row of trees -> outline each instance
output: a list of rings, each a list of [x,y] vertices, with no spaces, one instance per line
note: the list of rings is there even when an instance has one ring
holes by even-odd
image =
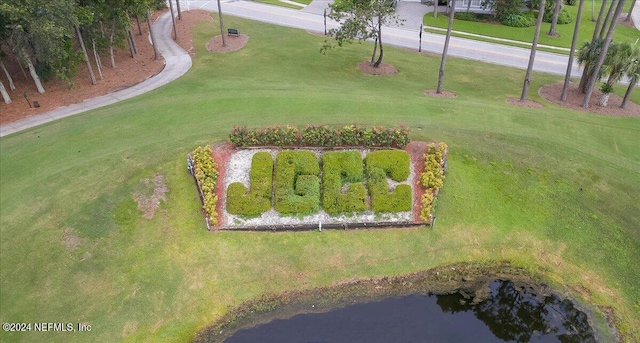
[[[604,76],[608,80],[602,85],[603,97],[599,105],[606,106],[609,94],[614,84],[626,76],[630,82],[620,108],[625,108],[632,90],[640,79],[640,49],[628,43],[612,43],[613,34],[626,0],[612,0],[608,5],[608,0],[604,0],[598,17],[592,40],[584,43],[578,54],[578,61],[584,69],[579,88],[585,96],[582,106],[587,108],[595,85]],[[339,46],[355,39],[362,40],[371,39],[375,41],[370,64],[374,67],[379,67],[383,57],[382,34],[382,25],[399,21],[394,9],[392,0],[339,0],[330,5],[329,17],[342,23],[339,28],[330,30],[329,34],[335,38]],[[552,6],[547,6],[545,0],[539,0],[535,32],[521,97],[522,102],[526,101],[542,22],[546,11],[553,11],[551,21],[553,25],[549,34],[553,35],[553,27],[561,8],[561,0],[555,0]],[[584,4],[584,0],[580,0],[569,60],[561,100],[566,101],[571,70],[577,43]],[[451,0],[452,2],[439,74],[437,93],[441,93],[448,47],[455,13],[455,0]],[[331,43],[325,41],[322,52],[331,47]]]
[[[138,28],[138,33],[141,34],[140,18],[148,24],[153,39],[150,22],[151,11],[166,6],[164,0],[3,0],[0,4],[0,66],[8,81],[10,91],[15,89],[12,77],[3,61],[16,61],[23,72],[27,68],[39,93],[46,92],[41,79],[50,79],[54,77],[66,81],[69,87],[73,86],[72,78],[81,62],[86,64],[92,84],[97,84],[96,75],[90,62],[89,47],[95,60],[99,77],[102,78],[101,61],[100,56],[108,55],[111,67],[115,68],[114,47],[128,47],[133,58],[138,53],[132,31],[131,18],[135,18]],[[0,79],[0,89],[5,103],[12,102],[8,93]]]

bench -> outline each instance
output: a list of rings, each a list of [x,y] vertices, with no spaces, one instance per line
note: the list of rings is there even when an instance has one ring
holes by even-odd
[[[231,36],[231,35],[235,36],[239,36],[239,30],[231,28],[229,28],[228,31],[228,35]]]

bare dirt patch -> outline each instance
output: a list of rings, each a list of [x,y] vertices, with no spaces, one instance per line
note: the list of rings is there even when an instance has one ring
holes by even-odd
[[[225,40],[226,46],[223,46],[222,38],[221,34],[210,39],[206,46],[207,50],[214,53],[221,53],[237,51],[243,48],[246,44],[248,42],[249,36],[241,33],[237,36],[227,35],[225,36]]]
[[[161,200],[166,201],[165,193],[168,192],[168,188],[164,183],[164,176],[161,174],[156,174],[153,179],[142,179],[140,182],[140,187],[134,191],[133,198],[138,204],[138,209],[142,211],[144,218],[149,219],[153,218],[155,212],[159,206]]]
[[[385,63],[381,63],[379,67],[376,68],[371,65],[369,61],[365,61],[358,64],[358,69],[368,74],[382,76],[388,75],[392,75],[398,73],[398,70],[394,66]]]
[[[74,250],[81,242],[81,238],[75,234],[74,234],[73,230],[65,230],[63,233],[62,240],[63,244],[70,250]]]
[[[612,116],[640,116],[640,105],[629,101],[625,110],[619,107],[622,102],[622,98],[615,94],[611,94],[609,99],[608,106],[604,107],[597,105],[602,93],[599,89],[594,90],[593,94],[590,100],[588,109],[583,108],[582,103],[584,98],[584,94],[580,93],[578,89],[578,85],[574,83],[570,83],[568,88],[567,101],[563,102],[559,99],[562,91],[563,82],[549,84],[539,88],[538,94],[546,100],[565,107],[579,111],[588,112]]]
[[[526,100],[522,102],[518,99],[513,98],[509,98],[505,100],[508,104],[521,107],[527,108],[531,108],[540,109],[545,107],[541,104],[531,100]]]
[[[182,11],[181,15],[182,19],[178,20],[176,17],[176,29],[178,33],[178,40],[175,42],[188,52],[191,57],[195,56],[196,52],[193,41],[193,36],[192,32],[196,23],[201,22],[213,21],[210,12],[202,10],[193,10],[189,11]],[[171,34],[174,37],[173,31]]]
[[[423,90],[423,94],[427,95],[428,96],[440,97],[447,98],[457,98],[457,94],[451,92],[443,91],[441,93],[437,93],[437,91],[435,90]]]

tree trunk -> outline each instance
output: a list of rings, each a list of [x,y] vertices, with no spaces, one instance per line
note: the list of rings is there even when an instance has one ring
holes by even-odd
[[[568,86],[570,81],[571,74],[572,68],[578,37],[580,26],[581,19],[584,5],[584,0],[580,0],[577,14],[575,27],[572,40],[568,64],[562,91],[561,96],[561,101],[566,101],[567,97]]]
[[[530,83],[530,79],[533,66],[537,49],[537,46],[543,18],[546,4],[546,0],[541,0],[538,16],[536,23],[536,27],[533,41],[531,51],[528,67],[526,73],[522,92],[520,102],[525,102],[527,99],[528,91]]]
[[[28,80],[28,78],[26,74],[25,69],[20,62],[19,58],[18,60],[17,58],[17,63],[19,67],[22,72],[23,76],[25,80]]]
[[[599,75],[600,70],[603,64],[609,47],[611,43],[612,39],[616,26],[616,21],[613,21],[609,28],[599,57],[589,81],[586,91],[585,97],[582,104],[582,107],[587,108],[596,82],[598,81],[597,75]],[[621,13],[624,6],[625,0],[620,0],[617,5],[614,15],[614,18],[617,18]]]
[[[136,13],[135,18],[137,24],[138,30],[139,31],[138,35],[142,35],[141,26],[139,18],[139,17]]]
[[[557,36],[556,29],[558,19],[560,11],[561,11],[562,7],[563,0],[556,0],[550,28],[548,35],[553,37]]]
[[[439,72],[438,81],[436,92],[437,94],[441,94],[442,90],[444,75],[446,61],[448,50],[449,43],[455,14],[455,0],[452,0],[451,10],[449,14],[449,18],[447,32],[444,45],[441,61]]]
[[[136,44],[131,29],[129,28],[131,27],[127,28],[127,33],[131,42],[131,44],[133,48],[134,53],[137,55],[138,53]]]
[[[219,16],[220,28],[223,47],[226,47],[226,41],[224,33],[224,29],[223,20],[221,9],[221,4],[220,0],[217,0],[218,12]]]
[[[603,93],[599,101],[599,106],[606,107],[608,103],[608,101],[610,97],[610,93]]]
[[[86,62],[90,77],[92,85],[96,85],[97,83],[94,72],[93,71],[86,49],[81,33],[81,32],[78,25],[75,25],[76,35],[77,33],[78,40],[80,43],[81,49],[83,53]]]
[[[132,43],[132,41],[130,37],[126,32],[126,30],[125,29],[126,40],[128,44],[130,51],[130,56],[133,58],[135,58],[135,52],[134,47]]]
[[[592,37],[591,43],[594,44],[598,36],[602,22],[602,20],[606,7],[608,0],[602,0],[602,6],[599,12]],[[586,88],[588,83],[591,76],[589,72],[590,68],[590,64],[587,60],[578,87],[581,93],[586,93]]]
[[[632,12],[633,12],[636,2],[636,0],[633,0],[631,4],[631,6],[628,13],[627,14],[626,19],[625,17],[625,22],[627,22],[631,21]]]
[[[150,9],[147,9],[147,21],[153,47],[154,51],[154,59],[157,60],[159,59],[159,54],[157,48],[154,31],[152,29],[151,18],[151,14]]]
[[[372,65],[376,68],[377,68],[381,65],[383,58],[383,53],[382,32],[382,19],[379,15],[378,20],[378,40],[380,51],[377,61]]]
[[[174,40],[178,41],[177,28],[176,30],[175,17],[173,8],[173,4],[172,0],[170,0],[169,3],[173,28],[174,34]]]
[[[23,52],[23,55],[27,63],[27,66],[31,75],[32,79],[33,79],[36,86],[38,92],[41,94],[45,93],[45,89],[43,87],[40,79],[36,72],[36,71],[30,59],[27,55],[27,54]]]
[[[374,66],[376,53],[377,53],[378,41],[378,37],[376,37],[376,39],[374,41],[374,47],[373,52],[371,58],[370,65],[373,66]]]
[[[608,30],[610,25],[615,25],[615,19],[612,23],[612,18],[614,10],[615,9],[618,2],[618,0],[613,0],[610,7],[609,8],[606,15],[605,20],[600,30],[600,32],[598,36],[599,38],[603,39],[605,35]]]
[[[95,39],[92,38],[92,44],[94,57],[99,74],[101,80],[103,80],[102,68],[101,67],[101,62],[100,58],[96,49],[96,46]]]
[[[0,60],[0,67],[4,72],[9,82],[9,86],[12,91],[16,89],[15,85],[12,78],[10,74],[6,68],[2,60]]]
[[[471,0],[467,0],[468,2],[466,13],[467,11],[467,13],[470,12]]]
[[[433,14],[434,12],[434,18],[437,18],[438,10],[438,0],[433,0],[434,2],[434,9]]]
[[[0,92],[3,98],[3,100],[5,104],[9,104],[12,102],[10,97],[5,88],[1,80],[0,81]]]
[[[602,2],[602,6],[599,12],[594,31],[592,38],[592,43],[597,38],[599,33],[602,22],[602,18],[606,9],[607,4],[608,0],[603,0]]]
[[[630,96],[638,80],[635,78],[631,78],[630,83],[627,89],[624,97],[622,102],[620,106],[620,108],[625,109],[628,102]]]
[[[180,20],[182,19],[181,14],[181,9],[179,0],[176,0],[177,11],[178,15],[178,19]]]

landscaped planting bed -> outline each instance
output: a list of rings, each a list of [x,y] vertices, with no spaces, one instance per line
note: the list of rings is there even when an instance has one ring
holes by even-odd
[[[197,178],[203,199],[215,198],[216,202],[205,203],[204,212],[215,229],[250,230],[303,230],[329,228],[400,226],[432,224],[435,195],[442,185],[446,145],[421,142],[409,142],[406,130],[390,128],[365,128],[349,125],[336,128],[310,125],[301,130],[291,126],[257,129],[235,128],[230,135],[230,143],[217,144],[213,148],[199,148],[192,154],[202,160],[204,151],[215,157],[215,174],[220,176],[220,182],[203,188],[201,178]],[[273,145],[265,147],[242,148],[259,143]],[[329,145],[312,147],[304,146],[310,144]],[[364,147],[363,143],[382,147]],[[242,144],[242,139],[249,140],[251,144]],[[343,146],[334,147],[337,141]]]
[[[346,224],[350,226],[362,223],[415,223],[412,208],[413,197],[412,186],[416,175],[407,152],[403,150],[385,150],[353,149],[334,151],[316,148],[301,150],[263,149],[245,149],[237,150],[232,154],[227,166],[227,171],[224,183],[228,189],[223,200],[226,204],[226,211],[221,215],[224,228],[276,228],[311,225],[319,228],[320,224]],[[251,178],[255,174],[250,167],[255,164],[256,156],[267,154],[274,160],[273,194],[270,209],[258,215],[254,212],[243,214],[232,211],[229,205],[235,203],[236,189],[246,189],[247,193],[240,194],[240,197],[252,197],[254,191],[252,187],[257,181]],[[369,155],[381,157],[392,155],[380,161],[376,158],[367,159]],[[395,167],[389,167],[392,161]]]

